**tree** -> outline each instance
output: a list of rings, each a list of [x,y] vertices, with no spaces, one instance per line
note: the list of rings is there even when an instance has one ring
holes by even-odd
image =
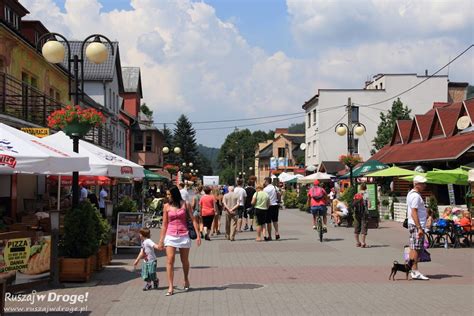
[[[153,110],[150,109],[146,104],[147,103],[143,103],[140,107],[141,112],[145,115],[151,118],[153,117]]]
[[[305,123],[303,122],[301,123],[294,123],[290,125],[288,129],[290,134],[304,134],[305,132]]]
[[[194,163],[193,168],[201,169],[199,165],[197,160],[198,154],[196,140],[196,133],[191,123],[185,115],[181,115],[176,122],[176,126],[174,131],[173,144],[174,147],[180,147],[181,151],[181,155],[176,155],[176,162],[180,164],[180,165],[184,162],[188,163],[190,162]]]
[[[163,147],[168,147],[169,149],[169,153],[164,155],[164,160],[168,163],[172,164],[176,163],[176,157],[173,150],[175,146],[173,143],[173,135],[171,130],[164,124],[163,131],[162,131],[164,139]]]
[[[377,136],[373,139],[374,149],[379,150],[391,141],[392,136],[397,120],[406,120],[410,119],[410,115],[411,111],[408,107],[403,105],[403,104],[398,97],[397,100],[393,102],[392,107],[386,114],[383,112],[380,113],[380,123],[377,129]]]

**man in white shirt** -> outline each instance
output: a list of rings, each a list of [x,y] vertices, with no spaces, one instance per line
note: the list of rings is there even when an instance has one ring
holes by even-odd
[[[429,280],[429,278],[420,273],[417,265],[420,253],[424,247],[424,231],[427,215],[427,211],[420,193],[425,189],[427,180],[424,176],[416,175],[413,180],[414,188],[407,194],[407,209],[408,227],[410,235],[409,241],[410,249],[409,257],[412,262],[411,278],[414,280]]]
[[[268,237],[264,236],[264,240],[272,240],[271,233],[271,222],[275,230],[275,238],[276,240],[280,239],[279,229],[278,223],[279,209],[278,192],[277,188],[273,185],[270,177],[266,177],[264,184],[265,186],[263,190],[268,194],[270,200],[270,204],[267,213],[267,223],[269,224],[267,227]]]
[[[99,193],[99,202],[98,200],[99,208],[100,212],[104,218],[106,218],[105,207],[105,201],[108,196],[108,194],[104,187],[101,187],[101,189]]]
[[[189,194],[187,189],[184,183],[179,183],[178,187],[181,194],[182,199],[186,202],[189,203]]]
[[[243,190],[242,184],[243,186],[243,182],[242,178],[237,180],[237,185],[234,189],[234,193],[238,196],[239,200],[238,201],[239,205],[237,211],[238,209],[237,215],[238,213],[238,231],[242,233],[242,222],[244,217],[246,217],[245,210],[245,202],[247,195],[247,194],[244,188]]]
[[[85,201],[88,197],[88,191],[86,187],[82,185],[81,186],[79,200],[79,202],[81,202]]]

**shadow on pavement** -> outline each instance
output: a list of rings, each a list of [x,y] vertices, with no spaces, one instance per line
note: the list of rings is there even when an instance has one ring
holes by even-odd
[[[390,245],[379,245],[375,244],[375,245],[373,244],[371,244],[366,247],[368,248],[381,248],[390,247]]]
[[[459,275],[454,275],[442,274],[438,274],[436,275],[426,275],[431,279],[438,279],[455,278],[453,277],[460,278],[464,276]]]
[[[342,241],[346,239],[341,238],[324,238],[323,241],[331,242],[332,241]]]
[[[238,283],[234,284],[229,284],[221,286],[202,287],[196,288],[191,288],[190,291],[220,291],[229,289],[234,290],[249,290],[258,289],[263,287],[265,286],[261,284],[241,283]]]

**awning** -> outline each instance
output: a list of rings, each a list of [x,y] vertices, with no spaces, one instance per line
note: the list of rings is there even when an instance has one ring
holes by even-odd
[[[149,181],[169,181],[169,179],[152,171],[145,169],[144,170],[145,179]]]
[[[74,171],[85,171],[90,170],[89,163],[89,158],[85,155],[80,155],[72,151],[72,147],[64,147],[58,144],[45,142],[43,138],[41,139],[4,124],[0,122],[0,173],[4,174],[19,173],[51,174],[68,173]]]
[[[333,176],[329,174],[320,172],[315,172],[317,173],[314,173],[305,177],[298,179],[297,182],[300,183],[306,184],[313,183],[315,179],[316,180],[325,181],[329,181],[335,176]]]
[[[369,173],[374,172],[381,170],[386,169],[390,166],[384,164],[377,160],[370,160],[368,161],[367,161],[361,165],[353,169],[353,171],[352,175],[355,179],[355,177],[360,177],[364,176]],[[350,172],[349,172],[344,175],[345,176],[339,177],[345,179],[350,177]]]
[[[104,176],[122,178],[143,178],[144,174],[143,167],[137,164],[88,142],[81,140],[79,142],[79,154],[89,157],[90,171],[80,173],[83,175]],[[73,143],[72,139],[62,132],[58,132],[58,133],[42,138],[43,141],[52,145],[56,145],[61,148],[73,148]]]
[[[382,170],[371,173],[364,175],[367,177],[397,177],[414,175],[419,174],[418,172],[411,170],[398,167],[394,166],[391,167],[383,170]]]
[[[79,177],[79,184],[86,185],[111,185],[112,181],[109,177],[103,176],[87,176],[83,175]],[[61,186],[72,186],[72,176],[61,176]],[[49,176],[47,181],[51,181],[57,183],[58,179],[58,176]]]

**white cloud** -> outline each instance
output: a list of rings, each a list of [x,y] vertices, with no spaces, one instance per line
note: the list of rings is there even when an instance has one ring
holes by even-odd
[[[295,58],[288,52],[280,51],[270,54],[258,47],[250,46],[231,20],[223,21],[217,17],[214,8],[205,3],[188,0],[131,0],[132,10],[101,12],[100,0],[66,0],[64,13],[51,0],[20,0],[32,14],[25,18],[41,20],[51,31],[62,33],[71,39],[82,39],[93,33],[100,33],[120,42],[120,50],[123,66],[141,66],[144,100],[155,112],[157,121],[174,121],[181,112],[187,114],[194,120],[278,114],[299,111],[303,103],[314,95],[318,88],[360,88],[368,75],[384,72],[423,72],[426,68],[431,72],[448,61],[473,41],[473,21],[469,14],[474,10],[472,0],[447,1],[413,0],[398,1],[386,0],[347,0],[343,1],[323,0],[287,0],[287,8],[293,36],[303,57]],[[450,71],[454,78],[473,82],[473,52],[451,66]],[[219,132],[199,133],[199,141],[206,144],[219,145],[228,131]]]

